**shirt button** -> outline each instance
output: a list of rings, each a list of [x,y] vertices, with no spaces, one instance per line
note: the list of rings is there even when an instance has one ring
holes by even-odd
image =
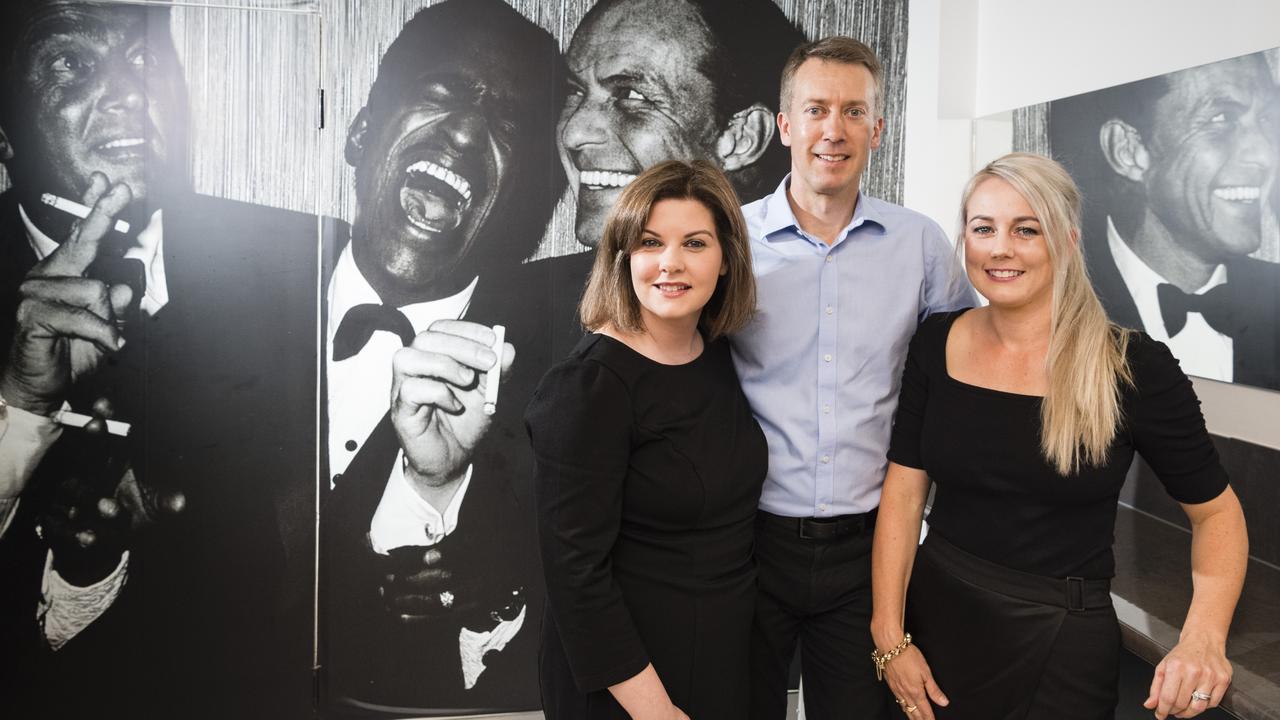
[[[832,306],[827,306],[825,310],[826,314],[828,315],[832,315],[834,311]]]
[[[824,414],[830,414],[831,410],[831,409],[830,405],[824,404],[823,406],[823,410]]]
[[[825,504],[819,504],[818,509],[822,512],[826,512],[827,510],[827,505]]]
[[[823,359],[827,362],[831,362],[832,360],[832,355],[830,354],[824,354]]]
[[[833,261],[833,257],[832,257],[829,255],[828,254],[825,261],[828,263],[832,263]]]
[[[344,447],[347,451],[354,451],[357,449],[358,445],[356,441],[350,439],[345,442]]]
[[[830,461],[830,457],[829,455],[825,455],[821,457],[821,462],[825,464],[829,463]]]

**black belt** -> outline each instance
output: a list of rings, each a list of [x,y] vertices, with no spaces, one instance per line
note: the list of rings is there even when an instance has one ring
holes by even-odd
[[[1056,606],[1074,612],[1111,607],[1110,578],[1086,578],[1076,577],[1056,578],[1037,575],[1001,566],[973,555],[953,545],[933,530],[927,535],[918,557],[934,561],[945,571],[967,580],[975,585],[1007,595],[1042,604]]]
[[[869,531],[873,528],[876,515],[878,509],[874,509],[866,513],[843,515],[823,518],[811,517],[796,518],[780,516],[760,511],[761,516],[773,524],[785,525],[798,532],[799,537],[805,539],[828,540]]]

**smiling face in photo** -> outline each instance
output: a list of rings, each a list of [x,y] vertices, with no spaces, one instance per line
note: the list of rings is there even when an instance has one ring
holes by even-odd
[[[1219,262],[1228,257],[1249,254],[1260,246],[1262,194],[1274,177],[1277,147],[1277,129],[1270,120],[1270,82],[1265,64],[1258,56],[1247,56],[1181,71],[1168,76],[1169,91],[1156,103],[1150,137],[1145,139],[1150,165],[1143,178],[1149,207],[1175,240],[1210,262]]]
[[[1052,303],[1054,273],[1048,247],[1040,222],[1026,199],[1005,180],[993,176],[981,181],[972,193],[965,209],[964,251],[966,271],[973,286],[995,307],[1015,308]]]
[[[713,108],[714,87],[699,68],[711,46],[695,10],[682,0],[640,0],[633,3],[615,3],[587,20],[575,33],[568,54],[570,93],[560,119],[558,135],[561,156],[576,203],[576,236],[581,244],[593,247],[599,243],[606,215],[626,185],[645,169],[663,160],[714,159],[716,132]]]
[[[349,148],[356,146],[357,188],[361,242],[357,247],[357,260],[364,271],[392,285],[408,289],[420,288],[452,275],[472,252],[484,225],[506,187],[516,136],[521,90],[497,54],[499,48],[491,48],[444,57],[442,52],[426,52],[413,67],[391,68],[392,76],[380,78],[368,105],[354,123],[349,136]]]
[[[14,158],[10,166],[23,183],[77,200],[82,195],[93,172],[102,172],[111,182],[128,184],[135,200],[146,198],[171,158],[181,102],[181,70],[171,44],[168,22],[148,22],[160,15],[141,7],[50,2],[34,12],[15,54],[19,60],[12,70],[20,112],[6,131],[14,147]]]
[[[703,309],[712,297],[719,279],[727,270],[713,215],[706,205],[695,199],[663,199],[654,204],[641,235],[628,255],[633,287],[640,304],[641,316],[647,329],[656,323],[696,323]]]

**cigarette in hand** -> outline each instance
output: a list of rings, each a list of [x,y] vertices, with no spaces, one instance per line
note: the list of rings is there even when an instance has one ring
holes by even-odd
[[[40,200],[45,204],[81,219],[87,218],[92,209],[77,202],[48,193],[43,193]],[[114,229],[121,234],[129,233],[130,224],[123,220],[115,220]]]
[[[483,410],[486,415],[493,415],[496,411],[496,404],[498,397],[499,387],[502,365],[503,350],[505,339],[505,327],[501,325],[494,325],[493,329],[495,336],[495,341],[492,349],[497,359],[494,364],[487,372]]]
[[[57,423],[71,427],[83,428],[95,418],[68,410],[61,410],[54,414],[52,419]],[[128,422],[105,419],[107,433],[123,437],[129,434],[131,426]]]

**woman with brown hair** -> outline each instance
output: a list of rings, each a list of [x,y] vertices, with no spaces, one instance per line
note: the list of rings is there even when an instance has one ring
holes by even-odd
[[[982,720],[1078,720],[1114,718],[1118,694],[1119,628],[1108,591],[1115,564],[1112,549],[1117,499],[1135,452],[1144,458],[1191,521],[1194,595],[1178,643],[1158,666],[1146,705],[1158,717],[1191,717],[1218,703],[1230,682],[1231,668],[1225,657],[1226,635],[1243,580],[1247,549],[1244,518],[1204,424],[1192,386],[1165,345],[1109,323],[1086,275],[1079,240],[1080,194],[1064,168],[1046,157],[1013,153],[990,163],[969,182],[962,199],[962,247],[968,276],[989,306],[931,317],[921,325],[908,352],[873,547],[873,658],[907,715],[924,720],[951,718]],[[930,484],[936,483],[927,539],[916,550]]]
[[[766,442],[739,387],[725,336],[746,324],[756,306],[747,232],[736,195],[724,174],[710,163],[669,161],[648,169],[625,188],[607,221],[580,312],[588,336],[544,377],[525,414],[536,462],[534,488],[547,593],[540,668],[544,710],[548,718],[736,719],[747,716],[748,650],[755,597],[755,574],[751,558],[755,514],[767,464]]]

